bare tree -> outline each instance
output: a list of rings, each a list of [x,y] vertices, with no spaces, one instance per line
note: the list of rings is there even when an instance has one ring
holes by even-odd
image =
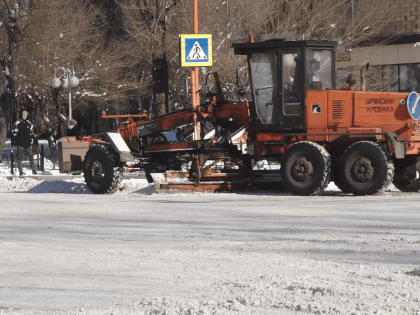
[[[38,115],[38,120],[44,130],[51,131],[55,129],[60,130],[59,134],[63,134],[65,123],[68,118],[68,94],[65,88],[52,89],[50,85],[54,75],[61,79],[70,72],[74,73],[80,80],[80,86],[72,92],[72,109],[86,111],[86,108],[91,108],[95,111],[107,108],[118,110],[127,110],[131,105],[130,101],[138,99],[143,95],[150,80],[148,76],[144,71],[143,63],[148,62],[138,52],[142,50],[122,36],[116,38],[109,35],[109,20],[103,8],[93,5],[88,1],[83,0],[67,1],[56,1],[38,0],[32,7],[34,12],[31,17],[31,23],[26,25],[25,32],[20,34],[18,63],[14,67],[13,83],[15,95],[33,108],[33,115]]]
[[[1,90],[0,107],[0,152],[2,152],[5,144],[12,106],[15,105],[17,84],[16,79],[19,72],[19,59],[21,56],[22,43],[26,29],[30,23],[32,10],[35,0],[3,0],[0,4],[0,18],[1,26],[6,34],[2,39],[3,44],[0,54],[0,63],[4,71],[3,79],[4,83]]]
[[[280,37],[291,40],[313,39],[338,41],[337,53],[343,53],[362,43],[372,39],[380,32],[385,23],[384,18],[387,13],[386,8],[381,7],[381,2],[374,0],[359,3],[353,7],[354,1],[332,0],[312,0],[308,1],[298,0],[215,0],[199,2],[200,27],[200,33],[208,33],[213,34],[213,53],[214,67],[202,70],[202,83],[206,73],[213,71],[220,72],[224,88],[233,98],[238,85],[244,85],[246,65],[244,59],[232,56],[231,49],[232,43],[245,41],[250,33],[258,40]],[[165,52],[169,65],[169,78],[172,102],[176,104],[176,108],[188,106],[186,102],[183,82],[185,78],[189,76],[190,69],[180,67],[179,60],[179,34],[192,33],[192,12],[191,1],[183,0],[161,0],[167,5],[171,4],[171,11],[157,11],[156,1],[146,0],[127,0],[120,2],[125,16],[125,28],[139,46],[148,51],[151,59],[156,49]],[[159,14],[165,17],[165,36],[156,36],[158,30],[157,26]],[[243,79],[237,79],[238,73]]]

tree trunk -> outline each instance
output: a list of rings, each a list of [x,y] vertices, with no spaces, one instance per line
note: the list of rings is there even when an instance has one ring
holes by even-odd
[[[10,121],[10,117],[16,101],[16,80],[19,74],[18,64],[17,60],[20,52],[20,47],[23,36],[23,29],[29,22],[28,17],[33,5],[34,0],[13,0],[13,7],[8,7],[8,22],[3,24],[7,32],[9,48],[8,53],[1,62],[4,70],[4,92],[0,106],[0,152],[3,152],[4,147],[7,135],[7,129]],[[18,17],[18,16],[22,16],[23,20],[21,24]]]
[[[154,38],[156,35],[156,31],[159,27],[159,33],[161,34],[159,52],[153,52],[153,89],[154,99],[156,106],[156,115],[162,115],[170,112],[169,99],[169,76],[167,56],[167,47],[166,42],[168,29],[166,21],[170,10],[176,3],[176,1],[171,4],[173,5],[168,5],[167,0],[156,0],[156,10],[157,14],[156,19],[156,28],[154,31]],[[162,14],[159,12],[165,12]],[[155,41],[158,41],[157,37]]]
[[[6,115],[1,114],[0,117],[0,153],[3,153],[4,147],[6,140],[7,136],[7,132],[8,120]],[[3,113],[3,109],[1,112]]]

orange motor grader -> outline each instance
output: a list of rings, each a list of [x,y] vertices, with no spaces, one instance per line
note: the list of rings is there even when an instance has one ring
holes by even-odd
[[[233,44],[235,55],[247,55],[251,81],[253,102],[232,102],[224,99],[215,74],[217,93],[206,92],[203,103],[195,109],[183,110],[152,118],[146,115],[122,116],[103,115],[109,118],[120,118],[119,130],[96,136],[60,139],[61,157],[60,169],[65,172],[82,167],[87,185],[93,193],[106,193],[116,190],[121,180],[123,168],[130,170],[144,169],[149,181],[155,180],[157,190],[167,188],[195,190],[203,189],[217,191],[248,187],[279,172],[283,186],[292,193],[298,195],[313,195],[321,193],[332,180],[343,192],[359,195],[374,195],[384,190],[393,182],[400,191],[420,191],[420,180],[418,176],[420,145],[420,107],[418,94],[356,91],[352,88],[350,79],[348,87],[336,89],[335,68],[335,41],[296,41],[270,40],[268,41]],[[202,120],[214,125],[215,135],[206,139],[169,141],[160,135],[165,131],[192,125]],[[255,171],[253,165],[260,160],[274,160],[280,163],[280,170]],[[245,131],[238,141],[231,140],[240,129]]]

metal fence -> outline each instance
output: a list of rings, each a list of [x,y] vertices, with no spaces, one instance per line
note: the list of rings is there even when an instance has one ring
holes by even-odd
[[[10,158],[9,154],[5,153],[3,153],[2,155],[1,153],[0,166],[2,168],[9,168],[10,166]]]
[[[11,150],[10,154],[4,153],[1,157],[1,167],[6,168],[10,168],[11,174],[15,174],[18,167],[17,162],[17,152]],[[35,167],[40,171],[45,171],[45,154],[44,147],[43,144],[38,152],[38,150],[33,154]],[[24,153],[22,161],[22,167],[26,167],[30,165],[29,159],[26,153]],[[55,165],[57,160],[56,155],[50,157],[53,164],[53,169],[55,169]]]

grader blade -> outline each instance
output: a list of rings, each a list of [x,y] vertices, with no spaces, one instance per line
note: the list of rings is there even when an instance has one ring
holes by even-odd
[[[211,193],[226,192],[264,191],[286,191],[281,181],[280,174],[277,172],[267,171],[259,171],[257,172],[253,172],[251,178],[240,177],[237,173],[215,173],[211,176],[201,177],[199,181],[197,177],[192,177],[187,173],[177,172],[155,173],[151,173],[151,175],[155,184],[155,193],[166,193],[183,192],[187,193],[196,192],[207,192]]]

